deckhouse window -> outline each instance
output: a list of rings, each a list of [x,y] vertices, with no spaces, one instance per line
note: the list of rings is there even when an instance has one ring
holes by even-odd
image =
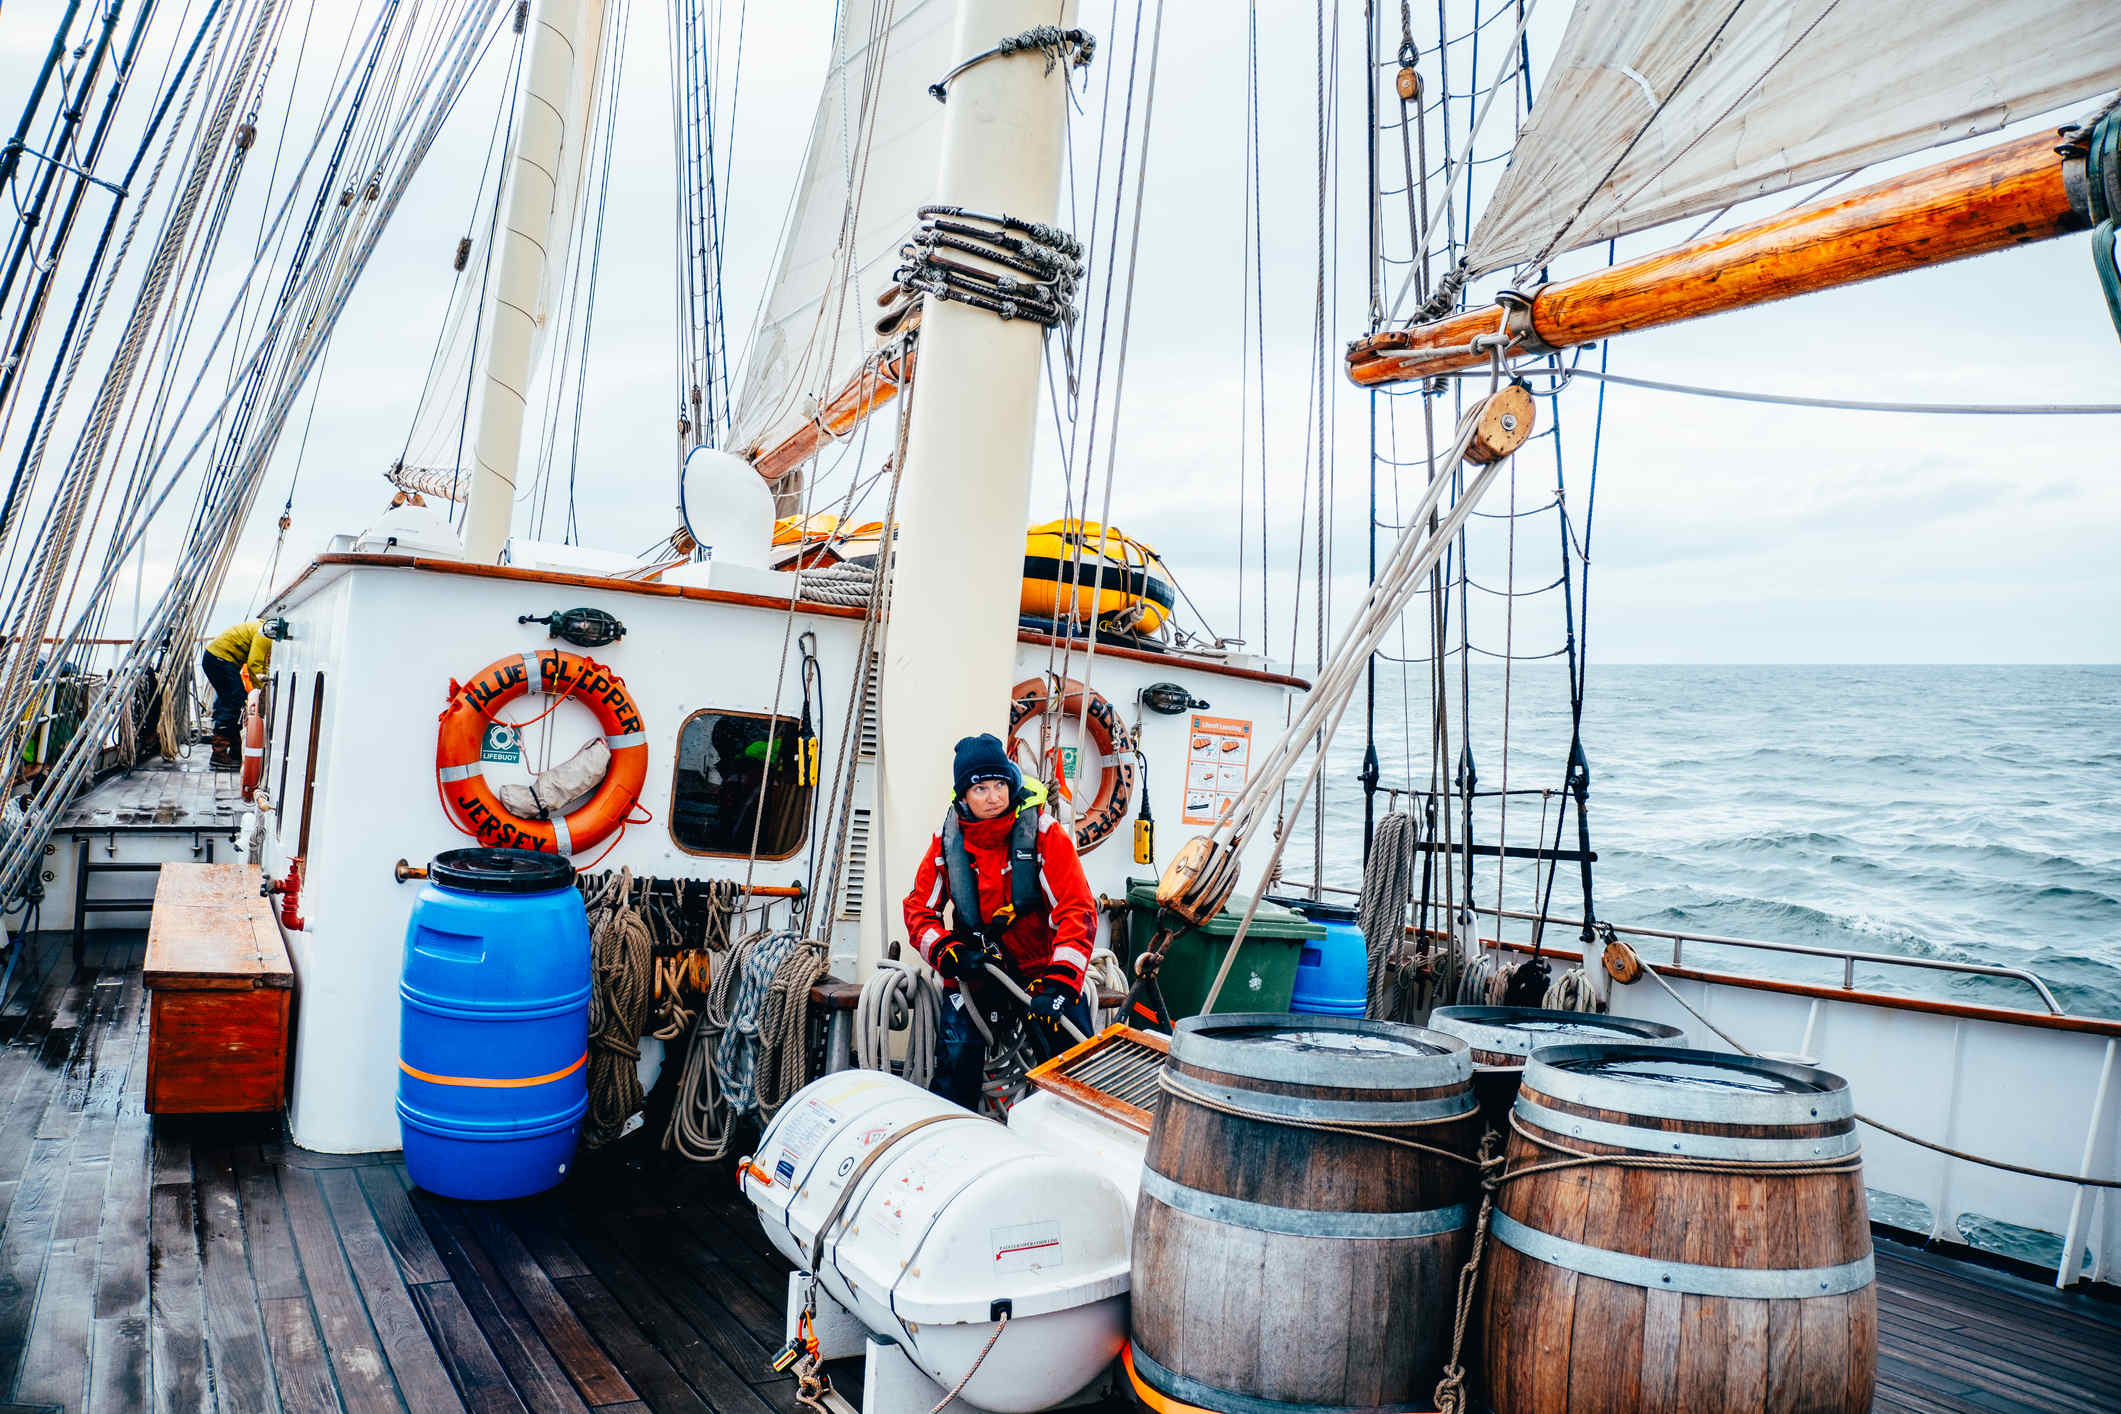
[[[799,782],[800,725],[795,718],[705,709],[686,718],[679,732],[670,824],[674,842],[691,854],[749,856],[756,830],[757,852],[762,859],[788,858],[801,848],[807,833],[814,787]]]

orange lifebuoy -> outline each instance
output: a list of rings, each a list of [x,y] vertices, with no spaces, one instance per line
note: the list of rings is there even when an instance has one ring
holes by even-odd
[[[244,735],[241,758],[241,798],[246,801],[252,800],[262,777],[265,742],[264,724],[260,704],[261,690],[253,689],[247,695],[244,718]]]
[[[448,706],[441,715],[436,756],[438,784],[446,807],[460,828],[489,846],[522,848],[569,855],[593,846],[623,827],[635,807],[646,778],[648,745],[638,710],[619,675],[591,659],[556,649],[498,659],[465,683],[451,682]],[[485,781],[480,762],[485,733],[500,706],[528,692],[534,675],[543,695],[577,701],[596,715],[613,756],[602,783],[584,804],[563,818],[525,819],[508,812]]]
[[[1110,701],[1071,678],[1059,680],[1060,714],[1071,719],[1081,715],[1087,695],[1086,731],[1105,760],[1095,797],[1076,815],[1075,838],[1079,852],[1089,852],[1115,833],[1127,817],[1135,784],[1136,764],[1131,734]],[[1015,756],[1017,730],[1022,724],[1046,712],[1052,704],[1054,689],[1046,680],[1024,680],[1013,689],[1009,721],[1011,754]]]

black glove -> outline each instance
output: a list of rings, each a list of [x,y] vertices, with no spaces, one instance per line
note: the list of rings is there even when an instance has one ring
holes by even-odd
[[[959,931],[950,933],[937,948],[933,957],[933,965],[938,974],[946,980],[957,980],[967,975],[979,975],[985,963],[996,957],[988,942],[976,935]]]
[[[1068,1007],[1079,998],[1076,989],[1065,979],[1049,973],[1034,979],[1028,989],[1029,998],[1028,1013],[1030,1019],[1058,1033],[1061,1021]]]

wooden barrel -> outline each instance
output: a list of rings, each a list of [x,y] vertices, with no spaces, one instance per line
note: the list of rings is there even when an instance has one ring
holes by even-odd
[[[1871,1245],[1850,1090],[1843,1078],[1801,1065],[1695,1050],[1618,1045],[1547,1047],[1535,1052],[1524,1071],[1508,1154],[1512,1170],[1581,1153],[1661,1156],[1718,1163],[1728,1172],[1583,1165],[1504,1182],[1497,1193],[1483,1260],[1481,1330],[1488,1407],[1497,1414],[1567,1411],[1691,1411],[1739,1408],[1770,1414],[1860,1414],[1871,1407],[1876,1369],[1877,1318]],[[1777,1165],[1838,1166],[1839,1172],[1775,1171]]]
[[[1458,1036],[1470,1047],[1474,1068],[1473,1086],[1486,1124],[1507,1131],[1507,1116],[1515,1101],[1523,1069],[1530,1054],[1541,1046],[1564,1044],[1625,1043],[1685,1047],[1687,1038],[1680,1028],[1657,1022],[1619,1016],[1541,1008],[1498,1006],[1453,1006],[1434,1009],[1427,1024],[1433,1029]]]
[[[1136,1380],[1164,1401],[1239,1414],[1401,1407],[1427,1403],[1447,1351],[1456,1284],[1478,1208],[1477,1172],[1465,1163],[1365,1136],[1300,1127],[1290,1121],[1356,1125],[1469,1157],[1479,1134],[1468,1051],[1459,1039],[1416,1027],[1346,1018],[1282,1014],[1231,1014],[1189,1018],[1175,1029],[1161,1103],[1150,1134],[1133,1238],[1132,1360]]]

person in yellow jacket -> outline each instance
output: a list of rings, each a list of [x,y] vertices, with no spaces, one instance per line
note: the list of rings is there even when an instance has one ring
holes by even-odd
[[[240,731],[246,692],[262,683],[270,662],[273,641],[264,633],[260,620],[251,620],[232,626],[213,639],[202,653],[201,668],[214,690],[212,765],[218,769],[234,769],[240,765]]]

